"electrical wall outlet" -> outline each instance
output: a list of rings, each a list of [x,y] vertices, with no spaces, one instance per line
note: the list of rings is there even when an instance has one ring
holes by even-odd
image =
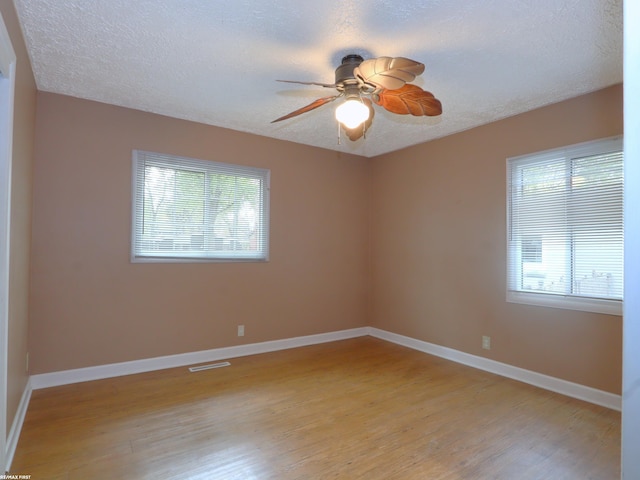
[[[237,334],[239,337],[244,336],[245,332],[245,328],[244,325],[238,325],[238,332]]]
[[[491,348],[491,337],[487,336],[482,336],[482,348],[485,349],[490,350]]]

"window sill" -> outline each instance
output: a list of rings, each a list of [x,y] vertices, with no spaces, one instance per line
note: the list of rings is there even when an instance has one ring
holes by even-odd
[[[249,262],[264,263],[268,261],[268,257],[264,255],[259,256],[253,255],[215,256],[194,256],[183,255],[181,256],[169,254],[162,255],[157,253],[152,255],[136,255],[132,254],[130,259],[131,263],[217,263],[230,262],[245,263]]]
[[[556,308],[622,316],[623,312],[623,302],[619,300],[612,300],[588,298],[541,293],[508,291],[506,300],[510,303],[515,303]]]

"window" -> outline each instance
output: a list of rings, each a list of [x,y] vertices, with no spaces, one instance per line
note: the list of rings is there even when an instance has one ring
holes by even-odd
[[[133,151],[133,210],[132,261],[154,261],[159,262],[182,261],[229,261],[268,260],[268,252],[269,170],[194,159],[141,151]]]
[[[522,259],[523,263],[542,263],[542,235],[522,235]]]
[[[507,270],[507,301],[613,314],[622,314],[623,282],[623,165],[622,138],[613,138],[535,154],[512,158],[507,160],[507,216],[508,239]]]

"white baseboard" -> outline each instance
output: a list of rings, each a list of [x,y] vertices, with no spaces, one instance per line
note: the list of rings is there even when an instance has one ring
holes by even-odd
[[[221,348],[119,363],[36,375],[31,376],[29,390],[94,380],[215,361],[329,342],[369,335],[429,354],[516,380],[565,395],[616,410],[621,412],[622,404],[621,396],[613,394],[492,360],[372,327],[362,327],[353,329],[265,342]]]
[[[371,327],[367,327],[369,335],[426,353],[516,380],[571,397],[619,411],[623,408],[621,396],[524,369],[485,358],[465,353],[460,351]]]
[[[31,380],[29,379],[26,385],[8,435],[6,447],[6,463],[4,471],[10,471],[11,464],[15,453],[22,428],[27,411],[31,396],[32,390]]]
[[[265,342],[228,347],[214,349],[126,362],[34,375],[31,376],[31,384],[33,389],[39,389],[68,384],[114,377],[151,371],[197,364],[287,349],[364,336],[368,334],[367,327],[353,329]]]

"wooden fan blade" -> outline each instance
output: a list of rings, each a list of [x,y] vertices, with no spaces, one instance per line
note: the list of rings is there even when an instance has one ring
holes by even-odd
[[[334,84],[330,84],[315,82],[307,82],[288,80],[275,80],[279,82],[298,84],[307,85],[312,85],[319,86],[327,88],[334,88],[337,86]]]
[[[343,123],[339,123],[347,136],[351,141],[355,141],[362,137],[372,124],[375,111],[374,111],[372,102],[369,98],[365,98],[361,101],[368,107],[369,111],[369,118],[361,125],[355,128],[350,128],[346,127]]]
[[[366,84],[372,85],[376,87],[392,90],[399,89],[407,83],[415,79],[415,77],[423,73],[425,68],[424,64],[402,57],[379,57],[372,59],[364,60],[359,66],[354,69],[354,76]]]
[[[389,111],[398,114],[410,114],[416,116],[439,116],[442,112],[442,106],[440,101],[436,99],[432,93],[426,91],[415,85],[407,84],[398,89],[390,90],[385,89],[373,96],[374,102]]]
[[[271,122],[274,123],[291,118],[310,111],[328,103],[332,101],[341,96],[342,95],[337,95],[329,97],[324,97],[316,100],[310,104],[306,106],[294,111]]]

